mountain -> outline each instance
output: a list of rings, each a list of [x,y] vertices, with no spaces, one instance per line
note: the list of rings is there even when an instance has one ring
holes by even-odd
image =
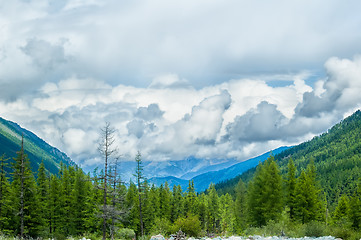
[[[275,155],[275,159],[279,165],[282,174],[286,174],[288,161],[291,157],[292,158],[299,172],[307,166],[311,159],[314,161],[317,171],[318,179],[331,205],[335,202],[341,194],[351,195],[355,190],[361,176],[361,111],[359,110],[353,114],[334,126],[325,133],[315,137],[311,140],[300,144]],[[240,177],[247,182],[252,178],[255,169],[253,168],[238,177],[222,183],[215,186],[220,193],[230,192],[231,194]]]
[[[193,157],[189,157],[182,160],[160,161],[143,161],[143,168],[145,177],[147,178],[160,177],[158,178],[170,177],[179,178],[185,180],[189,180],[195,176],[211,171],[215,171],[223,169],[240,162],[234,159],[202,159]],[[135,161],[125,161],[121,163],[122,178],[126,181],[133,179],[133,175],[135,170]]]
[[[197,175],[190,179],[194,181],[195,190],[199,192],[207,189],[211,183],[218,183],[233,178],[254,167],[258,165],[259,162],[262,162],[268,158],[272,154],[278,154],[290,147],[281,147],[271,151],[263,154],[254,158],[241,162],[236,163],[229,167],[218,170],[210,171]],[[187,190],[189,180],[181,178],[177,178],[173,176],[167,177],[154,177],[149,179],[149,182],[154,184],[158,186],[168,181],[169,186],[171,187],[175,185],[180,185],[183,190]]]
[[[30,159],[30,163],[32,171],[36,172],[43,159],[46,170],[53,174],[57,174],[60,167],[60,162],[62,162],[67,166],[74,166],[75,164],[66,154],[51,146],[31,132],[21,127],[16,123],[6,120],[0,117],[0,157],[4,154],[6,158],[11,158],[16,157],[16,152],[20,150],[21,146],[21,142],[22,134],[24,137],[24,150]],[[6,170],[10,173],[10,168]]]

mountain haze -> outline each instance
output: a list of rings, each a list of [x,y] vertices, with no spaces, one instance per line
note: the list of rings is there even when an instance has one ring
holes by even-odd
[[[289,148],[290,147],[281,147],[271,151],[267,152],[261,155],[242,162],[238,162],[228,167],[217,170],[210,171],[199,174],[189,180],[193,180],[195,188],[198,192],[203,191],[207,189],[211,183],[218,183],[233,178],[254,167],[258,165],[259,162],[263,162],[265,160],[271,155],[277,154]],[[171,188],[173,185],[180,185],[184,191],[188,186],[188,180],[184,178],[177,178],[173,176],[167,177],[154,177],[148,180],[151,183],[153,183],[158,186],[167,182]]]

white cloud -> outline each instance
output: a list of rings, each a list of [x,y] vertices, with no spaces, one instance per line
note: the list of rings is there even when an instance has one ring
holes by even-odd
[[[111,0],[101,1],[14,0],[3,2],[0,11],[0,115],[20,123],[85,165],[84,158],[96,163],[98,157],[94,148],[97,132],[105,121],[110,121],[116,129],[121,155],[131,157],[139,148],[146,159],[178,159],[192,155],[204,157],[234,157],[243,159],[281,145],[297,143],[323,131],[361,105],[361,56],[351,57],[359,51],[361,18],[359,12],[361,2],[355,1],[345,4],[338,1],[275,1],[271,3],[233,0],[229,1],[187,0],[174,3],[165,0],[128,2]],[[320,74],[324,61],[327,77]],[[330,58],[337,55],[343,58]]]

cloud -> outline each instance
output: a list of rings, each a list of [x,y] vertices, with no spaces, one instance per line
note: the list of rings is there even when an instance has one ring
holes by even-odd
[[[361,35],[358,30],[361,20],[358,16],[359,1],[352,1],[347,5],[334,1],[327,1],[328,7],[324,7],[325,2],[293,2],[275,1],[267,4],[247,1],[196,1],[187,0],[171,4],[165,0],[154,2],[145,1],[123,2],[111,0],[101,1],[45,1],[22,1],[17,0],[4,2],[0,11],[0,25],[2,36],[0,43],[0,48],[5,56],[7,69],[0,77],[4,81],[10,78],[21,80],[22,73],[28,82],[37,82],[47,80],[57,81],[73,75],[83,78],[91,78],[102,79],[112,86],[122,85],[141,87],[165,87],[163,80],[155,80],[157,76],[178,75],[185,79],[169,84],[173,87],[187,87],[192,86],[198,89],[247,76],[294,73],[306,69],[310,71],[319,70],[324,61],[331,56],[351,57],[358,52]],[[21,71],[10,71],[10,67]],[[13,99],[18,96],[13,92]]]
[[[361,17],[358,10],[361,6],[360,1],[352,1],[346,5],[337,1],[312,1],[259,3],[252,1],[180,1],[175,4],[165,0],[154,1],[91,1],[16,0],[4,2],[0,10],[0,114],[33,131],[83,164],[95,164],[99,159],[94,147],[101,126],[108,120],[116,127],[120,154],[132,160],[137,150],[141,150],[145,159],[181,159],[190,155],[205,157],[234,157],[241,160],[281,145],[298,143],[324,131],[342,118],[361,106],[361,56],[351,57],[359,53]]]
[[[142,107],[138,108],[138,109],[135,115],[137,117],[143,119],[147,121],[162,117],[162,116],[164,113],[164,111],[161,111],[159,108],[158,104],[153,104],[155,103],[151,104],[147,107]]]
[[[277,106],[264,101],[257,105],[257,108],[251,110],[245,114],[241,116],[237,116],[234,122],[230,123],[227,127],[228,136],[226,136],[226,141],[254,142],[262,141],[266,141],[280,139],[283,135],[282,128],[287,121],[287,119],[281,112],[277,110]]]

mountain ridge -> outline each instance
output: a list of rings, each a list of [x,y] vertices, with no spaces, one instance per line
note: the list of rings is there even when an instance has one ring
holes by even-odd
[[[22,136],[24,139],[24,150],[30,159],[30,163],[31,169],[36,172],[42,160],[44,163],[46,170],[53,174],[57,174],[60,168],[60,162],[67,166],[74,166],[76,165],[67,155],[56,148],[50,145],[43,140],[32,132],[22,127],[18,124],[0,117],[0,155],[4,154],[6,158],[10,158],[11,162],[13,157],[16,157],[16,152],[20,150],[21,146]],[[7,168],[7,173],[11,170]]]
[[[316,168],[318,180],[331,204],[335,203],[342,194],[346,194],[348,196],[352,196],[356,188],[358,181],[361,177],[361,111],[359,109],[350,116],[340,121],[325,132],[315,137],[308,141],[302,143],[275,155],[275,160],[278,164],[281,172],[284,176],[287,172],[287,165],[290,158],[292,158],[297,169],[298,175],[304,169],[311,160],[313,160]],[[216,188],[219,194],[229,193],[234,194],[234,190],[237,183],[240,178],[247,183],[252,177],[255,171],[254,167],[240,176],[216,185]]]
[[[234,164],[228,167],[215,171],[210,171],[197,175],[190,179],[193,180],[196,191],[200,192],[206,190],[212,182],[215,184],[230,179],[239,175],[251,168],[257,166],[259,162],[263,162],[265,160],[271,155],[279,153],[285,150],[291,148],[289,147],[283,146],[250,159],[240,162]],[[170,187],[172,187],[175,185],[180,185],[185,192],[188,186],[189,180],[185,179],[179,178],[172,176],[168,176],[166,177],[154,177],[149,179],[149,182],[154,184],[158,186],[167,182]]]

